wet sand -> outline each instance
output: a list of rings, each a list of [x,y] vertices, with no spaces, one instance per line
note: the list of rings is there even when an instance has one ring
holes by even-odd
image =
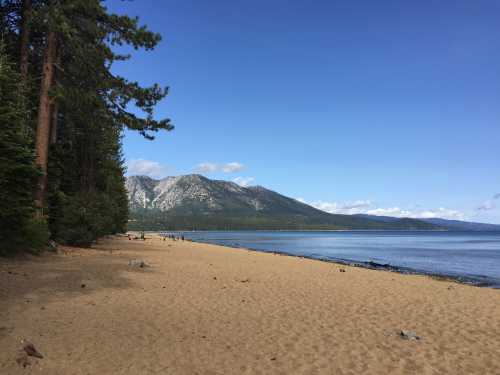
[[[0,374],[335,374],[500,374],[500,290],[481,288],[419,276],[364,269],[306,259],[189,242],[162,240],[157,236],[144,241],[130,241],[125,237],[114,237],[99,242],[92,250],[60,247],[60,253],[12,260],[0,259]],[[24,368],[16,362],[23,339],[30,340],[45,358],[41,359],[29,357],[30,365]],[[401,329],[415,331],[422,340],[405,340],[398,335]],[[143,259],[150,267],[129,266],[131,259]]]

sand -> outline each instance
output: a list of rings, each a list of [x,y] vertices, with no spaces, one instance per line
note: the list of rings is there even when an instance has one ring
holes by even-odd
[[[162,241],[157,237],[144,241],[130,241],[122,236],[103,240],[91,250],[60,247],[60,253],[12,260],[0,259],[0,374],[103,374],[423,374],[500,374],[500,290],[481,288],[420,276],[370,270],[311,260],[180,241]],[[44,359],[29,358],[31,364],[24,368],[15,362],[24,339],[31,341]],[[414,331],[422,340],[405,340],[398,335],[401,329]],[[130,259],[142,259],[152,267],[129,267]]]

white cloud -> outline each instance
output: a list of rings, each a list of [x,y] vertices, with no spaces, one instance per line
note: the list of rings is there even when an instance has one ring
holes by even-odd
[[[466,220],[466,215],[460,211],[441,207],[440,208],[428,210],[420,211],[412,214],[410,217],[417,218],[440,218],[458,220]]]
[[[487,211],[495,209],[496,207],[495,202],[494,204],[493,200],[489,200],[482,203],[482,204],[477,207],[477,210],[483,211]]]
[[[372,206],[371,201],[367,200],[359,200],[352,202],[332,202],[318,201],[309,203],[304,200],[300,198],[296,199],[302,202],[310,205],[316,208],[330,213],[341,214],[356,214],[365,213],[366,209]]]
[[[127,171],[129,175],[144,175],[155,178],[161,178],[165,176],[168,172],[169,168],[167,166],[154,161],[142,159],[132,159],[127,162]]]
[[[405,210],[398,207],[391,207],[387,208],[378,208],[367,210],[365,213],[369,215],[383,216],[400,217],[410,217],[411,213],[409,210]]]
[[[399,217],[402,218],[404,217],[420,219],[439,218],[457,220],[463,220],[467,219],[465,214],[457,210],[448,209],[441,207],[436,209],[416,210],[412,210],[402,209],[398,207],[394,207],[390,208],[379,208],[367,211],[366,213],[370,215]]]
[[[230,162],[232,163],[228,163],[222,166],[222,171],[226,173],[232,173],[240,171],[244,168],[244,165],[240,163],[236,162]]]
[[[218,166],[217,164],[208,162],[204,162],[197,165],[194,170],[197,173],[212,173],[217,171],[219,167]]]
[[[366,208],[372,206],[372,202],[368,200],[359,200],[352,202],[343,204],[342,208],[345,209],[357,209]]]
[[[237,177],[233,179],[233,182],[243,187],[247,187],[251,185],[254,181],[255,179],[252,177]]]
[[[308,202],[301,198],[296,200],[310,205],[320,210],[335,214],[364,214],[380,216],[386,216],[404,218],[402,217],[413,218],[439,218],[461,220],[466,219],[466,215],[458,210],[454,210],[441,207],[436,209],[414,209],[404,209],[396,206],[394,207],[377,207],[374,203],[369,200],[359,200],[351,202],[326,202],[324,201]]]
[[[240,171],[244,168],[244,165],[238,162],[232,162],[223,164],[219,164],[210,162],[204,162],[197,165],[194,169],[195,173],[213,173],[217,172],[230,173],[234,173]]]
[[[496,203],[495,201],[499,199],[500,199],[500,193],[498,193],[494,195],[493,196],[491,199],[487,200],[482,203],[477,207],[476,208],[477,211],[488,211],[493,210],[497,208]]]

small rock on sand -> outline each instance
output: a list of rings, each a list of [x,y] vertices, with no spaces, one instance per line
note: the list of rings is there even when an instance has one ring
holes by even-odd
[[[39,352],[38,351],[32,343],[28,341],[24,341],[24,344],[23,349],[29,357],[30,356],[35,357],[41,359],[43,358],[43,355]]]
[[[402,338],[406,340],[419,340],[421,339],[415,332],[406,330],[401,330],[399,334],[401,338]]]
[[[142,268],[149,267],[151,266],[144,261],[139,259],[134,259],[129,261],[128,265],[132,267],[138,267]]]

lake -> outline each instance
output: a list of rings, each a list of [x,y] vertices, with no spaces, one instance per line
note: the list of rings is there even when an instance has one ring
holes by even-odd
[[[441,232],[419,231],[276,231],[196,231],[182,233],[185,237],[194,241],[268,252],[274,252],[376,268],[395,270],[402,272],[417,273],[450,277],[473,284],[500,288],[500,232]]]

